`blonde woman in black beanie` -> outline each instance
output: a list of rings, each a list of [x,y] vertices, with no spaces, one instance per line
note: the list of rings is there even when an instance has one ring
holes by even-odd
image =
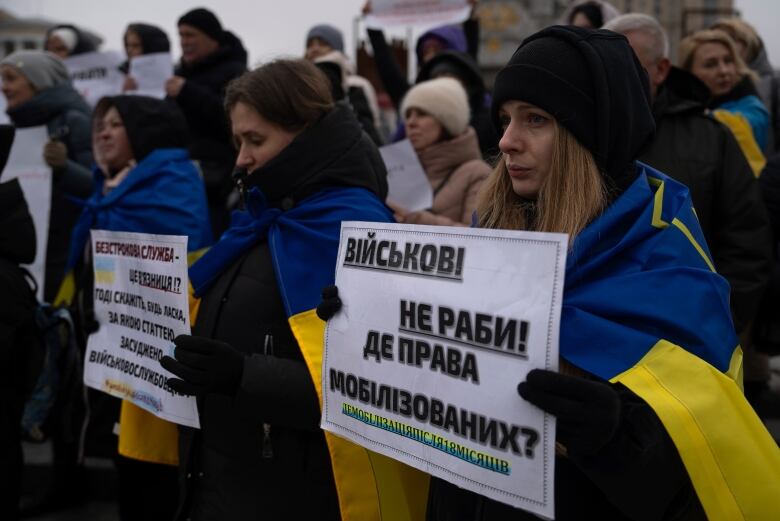
[[[483,187],[477,210],[479,226],[570,234],[560,336],[560,371],[532,370],[518,388],[519,396],[556,418],[555,519],[663,520],[674,519],[771,519],[774,492],[780,483],[780,452],[743,397],[737,383],[742,356],[729,316],[727,283],[716,273],[685,187],[634,159],[655,130],[649,102],[647,77],[625,38],[613,32],[554,26],[527,38],[496,78],[492,111],[494,123],[502,134],[500,163]],[[503,520],[538,519],[527,513],[433,477],[429,493],[428,520],[490,519]]]

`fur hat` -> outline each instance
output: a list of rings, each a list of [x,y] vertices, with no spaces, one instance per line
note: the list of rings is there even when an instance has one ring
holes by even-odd
[[[459,136],[468,128],[470,117],[470,109],[466,92],[460,83],[452,78],[444,77],[422,82],[411,88],[402,102],[401,111],[401,117],[406,120],[407,111],[412,108],[420,109],[437,119],[451,136]]]

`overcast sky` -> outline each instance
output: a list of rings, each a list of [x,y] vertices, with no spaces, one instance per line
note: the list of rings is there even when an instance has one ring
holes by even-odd
[[[344,33],[349,54],[353,54],[353,20],[360,12],[364,0],[175,0],[0,0],[0,6],[19,16],[33,16],[71,23],[91,29],[105,38],[104,49],[122,50],[122,34],[127,24],[136,20],[161,26],[172,38],[177,55],[176,21],[181,14],[194,7],[204,6],[217,13],[225,28],[233,31],[242,39],[250,54],[250,63],[254,64],[279,55],[300,55],[303,49],[305,34],[309,27],[318,23],[328,23],[341,28]],[[736,5],[746,20],[755,26],[765,41],[771,61],[780,67],[780,32],[777,25],[780,20],[780,2],[773,0],[736,0]]]

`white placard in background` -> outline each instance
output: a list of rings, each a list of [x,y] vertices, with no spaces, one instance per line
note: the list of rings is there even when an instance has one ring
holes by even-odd
[[[48,140],[48,132],[45,126],[22,128],[16,128],[13,143],[7,163],[5,168],[0,176],[0,182],[4,182],[18,177],[22,189],[34,224],[36,237],[36,252],[35,261],[27,267],[37,283],[38,287],[37,297],[39,301],[43,301],[50,214],[52,190],[52,174],[51,169],[45,162],[43,158],[43,149]]]
[[[525,401],[517,394],[517,386],[534,367],[557,371],[559,330],[568,236],[561,234],[354,222],[342,223],[336,280],[344,307],[328,322],[323,363],[323,429],[479,494],[552,519],[554,515],[555,418]]]
[[[459,23],[467,19],[470,15],[471,7],[466,0],[372,0],[371,13],[365,17],[365,22],[368,28],[380,29],[398,26],[444,25]]]
[[[400,206],[410,212],[431,209],[433,202],[433,195],[432,188],[418,157],[409,140],[405,139],[401,141],[381,147],[379,150],[387,170],[388,192],[387,200]]]
[[[75,55],[65,59],[64,62],[72,79],[74,88],[82,95],[90,106],[94,107],[103,96],[112,96],[121,94],[124,77],[118,68],[124,60],[117,51],[105,51],[103,52],[94,52]]]
[[[94,269],[94,314],[100,328],[89,337],[84,362],[84,382],[88,386],[129,401],[168,421],[198,428],[199,420],[195,397],[175,394],[166,384],[169,374],[158,362],[165,355],[173,356],[173,339],[180,334],[190,334],[187,267],[187,237],[92,230],[92,250]]]
[[[129,74],[135,81],[138,87],[135,91],[126,91],[125,94],[141,95],[164,99],[166,95],[164,86],[166,81],[173,76],[174,70],[174,66],[172,57],[170,53],[152,53],[130,58]]]

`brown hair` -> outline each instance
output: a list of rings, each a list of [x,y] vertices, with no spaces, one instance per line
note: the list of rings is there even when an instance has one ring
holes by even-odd
[[[289,132],[298,132],[314,123],[333,109],[334,105],[329,81],[322,71],[307,60],[299,59],[277,59],[246,73],[230,82],[226,90],[224,106],[228,114],[237,103],[242,102],[256,110],[263,118]]]
[[[740,55],[732,38],[724,31],[717,29],[709,29],[695,32],[681,41],[679,47],[679,60],[681,68],[690,72],[693,66],[693,61],[696,50],[702,45],[708,43],[718,43],[726,47],[730,51],[740,77],[749,76],[755,82],[758,76],[748,68]]]
[[[555,134],[549,174],[543,182],[535,202],[523,200],[514,193],[503,156],[500,160],[481,192],[477,208],[479,222],[481,227],[568,233],[570,248],[576,236],[607,207],[606,189],[603,178],[590,151],[580,144],[570,132],[555,121]],[[533,217],[529,223],[529,211],[533,212]]]
[[[748,61],[753,61],[761,50],[762,44],[759,36],[753,27],[743,20],[736,18],[726,18],[718,21],[712,25],[711,29],[721,30],[727,33],[734,41],[742,44],[745,48]]]

